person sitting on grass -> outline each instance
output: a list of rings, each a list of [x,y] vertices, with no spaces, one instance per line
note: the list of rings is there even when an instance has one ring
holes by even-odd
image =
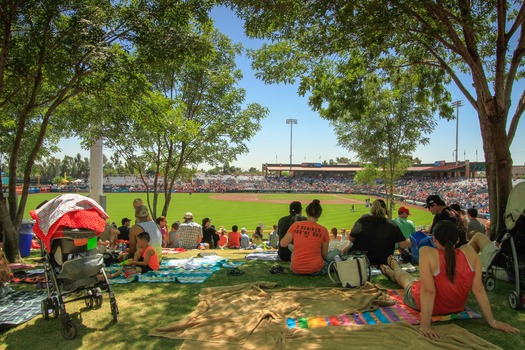
[[[158,256],[154,248],[149,245],[150,240],[150,236],[148,232],[141,232],[137,237],[137,245],[138,249],[134,256],[133,260],[129,260],[125,265],[131,265],[131,268],[140,267],[141,273],[145,273],[151,271],[155,271],[159,269],[160,265]]]
[[[509,324],[496,320],[493,315],[490,304],[482,282],[482,264],[477,252],[469,245],[464,245],[459,248],[455,248],[460,234],[456,224],[447,220],[437,222],[433,229],[433,237],[436,248],[430,247],[421,247],[419,265],[420,271],[420,279],[418,280],[408,273],[402,270],[393,256],[389,256],[387,261],[388,265],[381,265],[381,270],[390,280],[404,288],[404,303],[411,308],[421,311],[421,321],[419,329],[419,333],[432,340],[440,338],[439,334],[431,328],[431,316],[461,312],[465,310],[467,300],[471,289],[487,322],[490,327],[509,333],[515,333],[520,331]]]
[[[219,231],[219,241],[218,243],[221,250],[228,246],[228,237],[226,236],[227,230],[223,227],[221,227]]]
[[[257,226],[252,236],[252,244],[256,245],[254,246],[258,246],[262,245],[263,241],[263,237],[262,228],[261,226]]]
[[[241,246],[241,242],[240,244],[241,239],[241,235],[238,231],[238,227],[237,225],[233,225],[232,227],[232,231],[228,233],[228,248],[233,249],[239,249]]]
[[[294,222],[280,242],[281,247],[287,248],[289,244],[293,243],[293,253],[291,257],[291,269],[294,274],[301,275],[321,275],[327,273],[329,261],[326,261],[328,252],[329,238],[328,230],[317,223],[322,213],[322,208],[319,200],[315,199],[306,207],[307,220]]]

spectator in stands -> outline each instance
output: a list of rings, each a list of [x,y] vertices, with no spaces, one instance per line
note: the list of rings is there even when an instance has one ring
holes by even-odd
[[[297,221],[292,224],[285,236],[281,239],[280,245],[286,248],[289,244],[294,243],[293,253],[291,259],[291,269],[294,274],[303,275],[317,275],[326,274],[328,270],[328,263],[327,259],[329,240],[328,230],[324,227],[317,223],[322,213],[322,208],[319,200],[315,199],[306,207],[307,220]]]
[[[133,258],[138,248],[137,241],[138,235],[143,232],[148,232],[150,237],[149,245],[153,247],[157,254],[159,261],[162,259],[162,235],[160,230],[157,224],[153,221],[150,218],[149,212],[147,206],[141,205],[135,210],[135,215],[137,223],[131,227],[129,235],[130,241],[129,249],[129,253],[128,257]]]
[[[277,226],[275,223],[273,226],[273,231],[270,233],[269,238],[270,245],[272,248],[276,248],[278,247],[279,237],[277,231]]]
[[[354,244],[349,250],[365,251],[368,258],[372,265],[377,265],[386,264],[388,256],[394,253],[396,242],[401,250],[410,247],[410,240],[404,237],[399,227],[385,216],[387,209],[385,201],[378,199],[371,203],[370,214],[364,216],[357,220],[350,232],[349,239]]]
[[[179,225],[179,231],[178,231],[180,238],[181,248],[190,249],[197,249],[202,240],[203,236],[202,227],[197,223],[193,222],[193,214],[190,212],[188,212],[183,216],[184,222]]]
[[[405,238],[409,239],[411,234],[415,232],[416,230],[413,221],[407,219],[410,214],[410,211],[408,207],[404,206],[400,206],[398,209],[398,217],[392,220],[401,230]]]
[[[165,216],[159,216],[155,221],[157,225],[158,225],[161,232],[162,238],[162,246],[166,248],[169,238],[167,230],[167,220]]]
[[[233,249],[239,249],[241,246],[241,235],[238,231],[238,227],[237,225],[233,225],[232,227],[232,231],[228,233],[228,248]]]
[[[211,248],[215,248],[214,240],[214,236],[216,232],[216,231],[215,227],[211,224],[211,219],[207,217],[202,220],[202,243],[208,244]]]
[[[468,231],[467,229],[468,234],[473,236],[473,232],[476,232],[485,233],[486,230],[483,224],[477,219],[478,217],[478,213],[477,209],[473,208],[471,208],[467,210],[468,223]]]
[[[285,236],[288,230],[293,223],[297,221],[302,221],[307,219],[301,215],[302,211],[302,204],[298,201],[292,201],[289,206],[289,215],[281,218],[278,222],[278,229],[279,242]],[[284,247],[279,244],[278,251],[279,258],[283,261],[290,261],[291,259],[292,250],[288,246]]]
[[[172,248],[179,248],[181,247],[180,242],[180,236],[178,232],[180,223],[177,221],[171,225],[171,229],[168,235],[168,243],[167,247]]]
[[[122,226],[118,227],[119,233],[117,239],[120,240],[124,240],[129,241],[129,234],[131,221],[130,219],[126,217],[121,220]]]
[[[247,249],[250,245],[250,239],[248,235],[247,234],[246,228],[242,228],[241,231],[240,243],[240,247],[243,249]]]

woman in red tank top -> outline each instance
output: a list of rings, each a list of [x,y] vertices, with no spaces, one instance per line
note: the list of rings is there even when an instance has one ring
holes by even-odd
[[[401,269],[393,256],[389,257],[388,262],[389,266],[381,265],[381,271],[391,280],[404,288],[404,301],[406,305],[421,311],[421,320],[419,333],[430,339],[437,339],[440,335],[430,328],[432,315],[445,314],[464,311],[470,290],[472,291],[490,327],[510,333],[515,333],[520,331],[508,324],[495,319],[492,313],[489,301],[482,282],[482,268],[480,259],[476,251],[469,245],[464,245],[456,250],[455,246],[459,237],[459,232],[455,223],[445,220],[437,223],[433,231],[435,247],[421,247],[419,265],[421,278],[417,280],[411,275]]]

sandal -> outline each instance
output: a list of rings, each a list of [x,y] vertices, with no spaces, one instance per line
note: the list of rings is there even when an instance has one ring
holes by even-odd
[[[273,265],[269,271],[272,274],[281,274],[285,272],[285,270],[282,266],[278,265]]]
[[[244,274],[245,272],[241,270],[236,267],[232,269],[228,272],[228,275],[233,276],[239,276]]]
[[[394,283],[398,283],[397,282],[395,279],[393,270],[388,266],[383,264],[381,265],[380,266],[380,270],[383,275],[387,277],[388,280]],[[392,275],[388,273],[389,270],[392,274]]]
[[[389,255],[387,258],[387,265],[390,269],[395,270],[393,266],[393,263],[397,264],[399,268],[399,264],[396,259],[393,255]]]

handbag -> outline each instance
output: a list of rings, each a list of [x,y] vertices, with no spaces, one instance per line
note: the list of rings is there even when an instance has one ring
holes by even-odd
[[[328,274],[333,283],[342,285],[342,287],[349,288],[356,288],[364,285],[368,281],[370,280],[371,274],[371,269],[369,261],[366,255],[361,252],[354,252],[351,254],[343,257],[344,260],[330,262],[328,270]],[[334,272],[335,278],[332,275]]]

